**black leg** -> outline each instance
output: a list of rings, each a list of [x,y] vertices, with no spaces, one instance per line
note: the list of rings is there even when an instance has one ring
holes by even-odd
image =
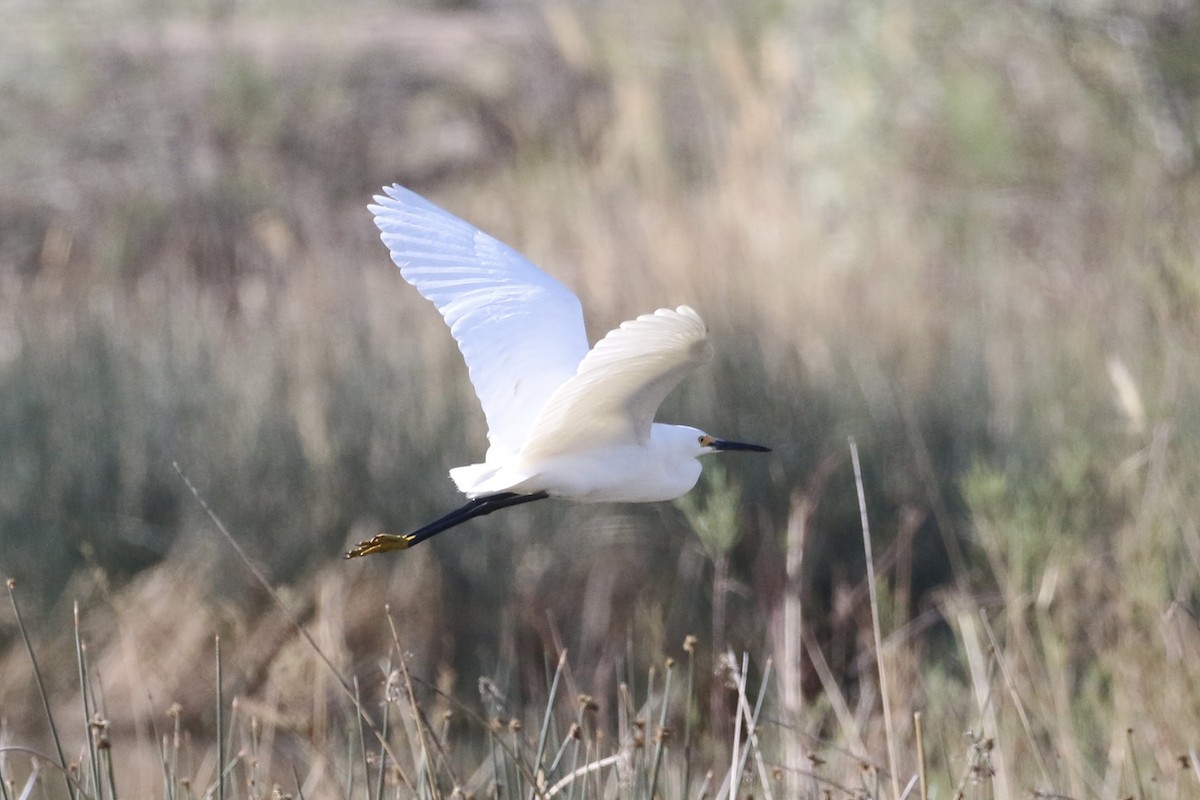
[[[484,516],[498,510],[546,498],[550,496],[545,492],[539,492],[532,494],[521,494],[509,492],[475,498],[446,515],[408,534],[400,536],[382,533],[369,540],[360,543],[344,555],[348,558],[355,558],[381,552],[406,549],[435,535],[477,517]]]

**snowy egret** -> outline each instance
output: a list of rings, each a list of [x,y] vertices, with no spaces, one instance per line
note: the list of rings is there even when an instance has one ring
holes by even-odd
[[[647,502],[674,499],[692,489],[701,473],[699,455],[736,450],[768,452],[770,448],[716,438],[692,427],[652,422],[662,400],[685,376],[712,357],[705,324],[691,307],[663,308],[619,325],[589,350],[579,301],[569,290],[506,245],[405,188],[393,184],[368,207],[402,276],[439,309],[457,342],[487,420],[489,445],[483,463],[451,469],[450,476],[469,502],[454,511],[406,535],[380,534],[345,553],[348,558],[407,548],[466,521],[505,508],[554,496],[584,502]]]

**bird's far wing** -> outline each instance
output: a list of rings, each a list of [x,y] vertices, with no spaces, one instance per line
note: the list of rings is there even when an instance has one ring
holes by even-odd
[[[654,415],[665,397],[684,377],[713,356],[705,325],[694,310],[684,305],[675,310],[663,309],[623,323],[604,337],[583,359],[576,374],[553,394],[535,422],[529,438],[520,454],[531,461],[567,452],[592,444],[644,442],[648,439]]]
[[[459,345],[488,423],[489,458],[518,452],[540,410],[555,390],[575,373],[588,348],[581,307],[574,294],[511,248],[407,189],[393,184],[368,207],[394,262],[400,267],[403,277],[438,308]]]

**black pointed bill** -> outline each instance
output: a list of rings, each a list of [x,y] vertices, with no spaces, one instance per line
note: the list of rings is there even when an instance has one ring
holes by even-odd
[[[710,446],[714,451],[741,451],[764,452],[771,452],[771,448],[765,446],[738,442],[715,438],[712,442]]]

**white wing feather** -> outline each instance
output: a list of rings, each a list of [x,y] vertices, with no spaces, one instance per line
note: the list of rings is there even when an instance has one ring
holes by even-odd
[[[663,309],[623,323],[604,337],[581,361],[576,375],[557,389],[540,413],[520,454],[527,463],[579,450],[599,441],[605,444],[644,443],[649,439],[654,416],[667,394],[691,372],[712,358],[705,325],[693,308],[681,306],[675,310]]]
[[[487,420],[490,445],[487,461],[517,454],[530,432],[537,416],[555,391],[574,375],[588,351],[581,307],[575,295],[511,248],[409,190],[394,184],[369,207],[394,262],[400,267],[403,277],[439,309],[459,346]]]

